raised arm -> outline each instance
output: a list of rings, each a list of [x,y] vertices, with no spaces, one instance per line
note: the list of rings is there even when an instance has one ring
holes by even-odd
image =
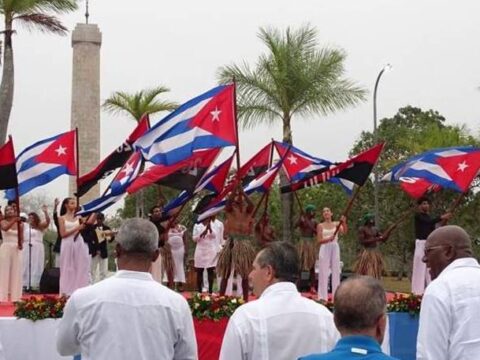
[[[44,215],[44,221],[39,224],[39,229],[42,231],[48,228],[50,224],[51,221],[48,213],[48,209],[46,205],[42,205],[42,211]]]

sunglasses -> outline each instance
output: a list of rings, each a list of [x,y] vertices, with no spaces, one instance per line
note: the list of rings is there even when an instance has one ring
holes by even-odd
[[[440,245],[428,247],[425,247],[424,252],[424,256],[427,256],[432,250],[440,248],[444,248],[446,246],[450,246],[445,244],[444,245]]]

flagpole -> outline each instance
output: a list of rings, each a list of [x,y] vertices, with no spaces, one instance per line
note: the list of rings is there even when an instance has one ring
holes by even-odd
[[[238,126],[237,107],[237,102],[236,85],[236,81],[234,76],[232,80],[233,82],[233,101],[234,99],[233,109],[235,121],[236,141],[236,155],[237,169],[237,173],[240,169],[240,161],[239,140],[239,130]]]
[[[21,231],[21,227],[20,222],[17,222],[17,232],[18,236],[17,243],[19,250],[23,249],[23,232]],[[17,216],[19,216],[20,212],[19,188],[18,183],[18,177],[17,179],[15,189],[15,202],[17,209]],[[11,135],[9,135],[8,138],[11,143],[12,148],[14,149],[13,143],[13,139]],[[14,162],[16,176],[18,176],[16,166],[16,161]],[[15,152],[14,155],[15,157]]]
[[[353,196],[350,199],[345,209],[342,213],[342,216],[346,218],[352,207],[355,200],[360,192],[360,190],[362,187],[363,186],[358,186],[355,191]],[[336,238],[335,237],[339,231],[342,224],[342,223],[340,220],[337,226],[333,235],[333,238]]]
[[[79,150],[79,142],[78,131],[78,127],[75,127],[75,137],[76,157],[76,186],[77,190],[76,193],[76,197],[77,207],[81,206],[80,205],[79,187],[80,169]]]

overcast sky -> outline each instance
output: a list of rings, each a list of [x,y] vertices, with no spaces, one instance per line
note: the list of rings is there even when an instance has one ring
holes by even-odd
[[[170,100],[183,102],[215,86],[217,67],[244,60],[252,64],[265,49],[256,36],[261,26],[296,27],[308,23],[318,28],[320,44],[341,48],[347,52],[346,76],[369,90],[368,102],[332,115],[293,119],[293,142],[305,151],[330,160],[343,160],[362,130],[371,130],[373,125],[372,99],[374,82],[378,73],[387,62],[393,64],[393,70],[382,77],[378,93],[378,118],[390,117],[401,107],[409,104],[426,109],[435,109],[445,116],[449,123],[466,123],[475,134],[479,133],[480,107],[480,26],[480,2],[473,0],[330,0],[260,0],[226,1],[90,0],[90,23],[98,24],[103,35],[101,54],[101,99],[105,100],[114,90],[134,91],[163,84],[172,90],[167,95]],[[9,131],[14,136],[17,153],[35,141],[69,129],[70,119],[72,57],[71,38],[31,33],[19,27],[14,39],[15,73],[15,96]],[[103,157],[121,142],[135,125],[128,117],[114,117],[101,112],[101,148]],[[240,132],[241,159],[245,160],[273,137],[281,140],[281,125],[269,128],[261,127],[252,132]],[[67,181],[65,177],[37,191],[53,196],[67,196]],[[84,1],[78,11],[62,18],[71,31],[77,22],[84,22]]]

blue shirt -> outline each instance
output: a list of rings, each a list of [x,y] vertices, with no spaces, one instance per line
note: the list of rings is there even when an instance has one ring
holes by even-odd
[[[335,360],[339,359],[346,360],[352,359],[353,360],[359,359],[370,360],[396,360],[396,358],[391,357],[383,353],[380,346],[376,340],[369,336],[347,336],[341,338],[337,343],[334,349],[330,352],[323,354],[313,354],[299,359],[302,360]]]

